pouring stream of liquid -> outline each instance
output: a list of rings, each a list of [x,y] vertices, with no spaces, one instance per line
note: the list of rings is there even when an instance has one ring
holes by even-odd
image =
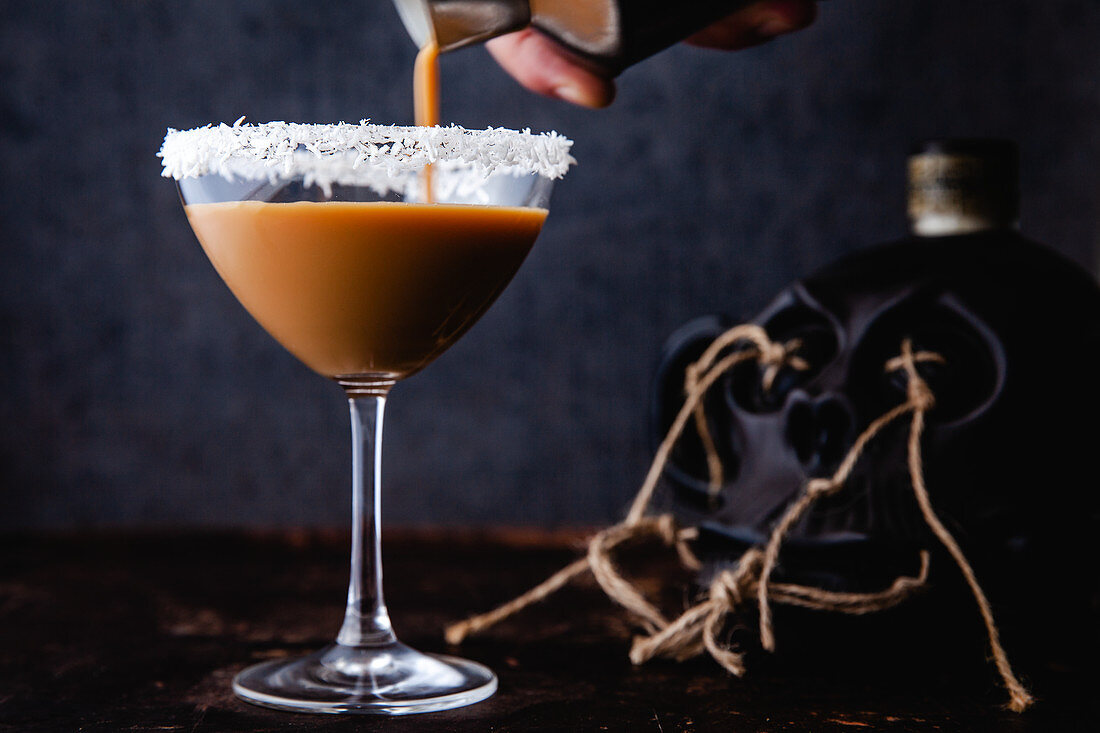
[[[440,108],[438,47],[434,39],[429,41],[418,51],[414,66],[414,100],[415,124],[419,126],[431,127],[439,125]],[[425,191],[424,202],[433,203],[431,188],[431,165],[426,165],[422,172],[422,180]]]

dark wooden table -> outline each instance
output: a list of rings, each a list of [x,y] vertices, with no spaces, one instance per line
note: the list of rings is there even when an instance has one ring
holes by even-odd
[[[346,579],[346,536],[334,533],[166,533],[4,537],[0,539],[0,730],[32,733],[44,731],[454,731],[945,731],[958,730],[1053,731],[1096,730],[1091,719],[1096,666],[1031,657],[1018,664],[1043,701],[1022,717],[1001,709],[1004,697],[985,661],[981,633],[970,608],[960,610],[964,642],[946,639],[929,626],[944,622],[917,609],[880,614],[874,619],[824,619],[802,613],[777,615],[780,650],[775,656],[752,652],[748,677],[733,679],[707,658],[680,664],[658,661],[636,669],[625,658],[632,627],[589,582],[573,588],[464,645],[458,652],[492,666],[500,677],[500,691],[486,702],[460,710],[392,719],[283,713],[250,706],[232,697],[231,676],[251,662],[314,649],[333,639],[341,618]],[[387,600],[401,639],[427,651],[444,651],[443,624],[510,598],[577,556],[578,534],[482,533],[390,531],[385,540]]]

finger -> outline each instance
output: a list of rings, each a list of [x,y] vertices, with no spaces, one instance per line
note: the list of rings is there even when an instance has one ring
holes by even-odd
[[[613,81],[598,75],[574,61],[555,42],[533,29],[529,28],[492,39],[486,45],[495,60],[522,85],[531,91],[586,107],[595,108],[606,107],[614,99],[615,89]]]
[[[691,45],[724,50],[736,50],[764,43],[778,36],[804,28],[815,20],[818,5],[812,0],[764,0],[741,9],[686,39]]]

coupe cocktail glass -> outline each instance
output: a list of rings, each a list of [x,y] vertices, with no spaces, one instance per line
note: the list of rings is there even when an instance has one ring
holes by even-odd
[[[417,652],[396,640],[383,598],[380,556],[380,495],[382,418],[388,392],[395,383],[423,368],[472,326],[506,286],[529,251],[545,219],[552,180],[562,175],[572,162],[569,141],[553,133],[357,125],[238,124],[169,132],[161,151],[165,176],[176,178],[191,226],[214,266],[241,303],[269,333],[310,368],[344,387],[351,411],[353,475],[351,574],[345,618],[335,643],[303,658],[271,661],[244,669],[233,681],[234,692],[247,701],[275,708],[307,712],[400,714],[441,710],[474,703],[493,694],[498,682],[490,669],[469,660]]]

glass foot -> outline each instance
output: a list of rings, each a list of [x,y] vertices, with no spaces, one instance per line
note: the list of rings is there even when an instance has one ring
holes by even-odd
[[[235,695],[250,703],[277,709],[302,712],[395,715],[446,710],[475,703],[491,696],[497,690],[497,678],[489,669],[477,663],[449,656],[423,654],[396,641],[383,646],[355,647],[334,644],[303,658],[275,660],[249,667],[235,677],[233,684]]]

